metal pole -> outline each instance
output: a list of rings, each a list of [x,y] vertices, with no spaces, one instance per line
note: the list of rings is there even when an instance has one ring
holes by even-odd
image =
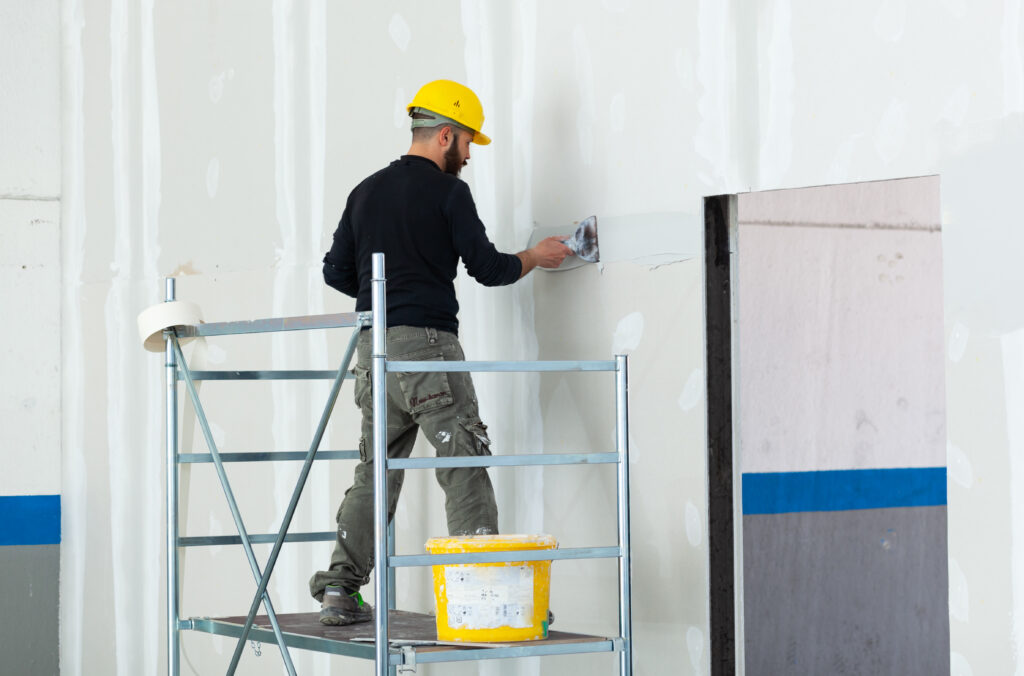
[[[616,448],[620,457],[618,467],[618,533],[621,556],[619,560],[620,634],[623,640],[623,648],[620,654],[620,676],[632,676],[631,613],[631,573],[630,550],[628,428],[628,380],[627,359],[626,355],[616,355]]]
[[[372,258],[372,374],[373,424],[374,490],[374,524],[376,569],[375,580],[376,607],[375,620],[375,671],[378,676],[388,676],[389,646],[388,619],[390,603],[388,591],[388,540],[387,449],[386,339],[386,316],[385,263],[383,253],[373,253]]]
[[[390,610],[396,609],[397,592],[396,587],[396,568],[387,565],[388,609]],[[393,553],[397,551],[396,545],[395,528],[394,520],[388,526],[388,552]],[[397,676],[397,667],[389,666],[388,676]]]
[[[174,349],[179,358],[182,375],[205,440],[214,462],[215,468],[253,575],[257,581],[261,580],[262,574],[252,548],[251,543],[210,428],[189,369],[176,337],[172,337]],[[290,676],[295,676],[296,672],[290,654],[279,625],[269,594],[263,592],[263,601],[286,668]],[[234,674],[244,646],[244,639],[240,639],[237,644],[227,674]]]
[[[166,484],[166,542],[167,670],[168,676],[179,676],[180,667],[179,660],[178,558],[177,553],[178,529],[177,404],[177,388],[176,357],[172,340],[173,332],[168,330],[165,334],[165,385],[166,391],[165,436]],[[175,279],[169,276],[165,281],[165,302],[175,301]]]
[[[396,572],[394,568],[389,566],[387,569],[387,579],[388,593],[389,609],[396,609],[397,594],[396,587]],[[395,526],[393,520],[388,526],[388,551],[394,554],[397,550],[396,545]]]
[[[306,456],[271,552],[258,583],[258,589],[252,600],[239,640],[240,646],[247,639],[261,601],[264,596],[299,500],[307,480],[316,454],[329,421],[351,360],[356,349],[358,337],[362,327],[362,320],[357,320],[354,330],[329,394],[328,399]]]

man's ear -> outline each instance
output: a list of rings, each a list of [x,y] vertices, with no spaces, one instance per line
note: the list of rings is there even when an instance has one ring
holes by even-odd
[[[451,143],[454,136],[454,132],[451,126],[446,125],[441,127],[440,131],[438,133],[438,141],[443,148],[447,148]]]

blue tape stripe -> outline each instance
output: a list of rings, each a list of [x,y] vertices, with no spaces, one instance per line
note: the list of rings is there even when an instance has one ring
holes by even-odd
[[[835,470],[811,472],[757,473],[743,474],[743,514],[770,514],[945,505],[947,501],[946,467],[869,469],[861,470]]]
[[[0,496],[0,546],[25,545],[59,544],[61,540],[60,526],[61,522],[60,495],[33,495],[31,496]]]

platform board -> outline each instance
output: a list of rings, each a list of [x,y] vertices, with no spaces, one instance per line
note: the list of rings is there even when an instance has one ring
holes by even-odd
[[[389,614],[389,637],[393,645],[389,662],[393,665],[550,655],[604,652],[618,652],[622,644],[620,639],[551,630],[545,640],[489,644],[488,648],[475,644],[467,647],[447,645],[402,645],[402,642],[437,641],[435,618],[431,615],[394,610]],[[287,644],[292,647],[374,660],[375,624],[371,622],[335,627],[320,625],[318,613],[278,614],[278,620]],[[245,616],[218,618],[194,618],[185,622],[187,628],[208,633],[238,637],[245,622]],[[269,643],[276,643],[267,616],[258,616],[250,633],[250,639]]]

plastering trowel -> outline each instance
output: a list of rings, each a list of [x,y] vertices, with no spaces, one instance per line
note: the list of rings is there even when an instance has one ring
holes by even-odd
[[[531,235],[527,248],[531,248],[544,239],[552,236],[563,237],[566,245],[572,250],[575,255],[571,257],[567,257],[558,268],[540,268],[547,271],[563,271],[579,267],[587,263],[596,263],[600,261],[597,230],[597,216],[590,216],[579,223],[572,236],[565,238],[568,227],[536,228]]]

